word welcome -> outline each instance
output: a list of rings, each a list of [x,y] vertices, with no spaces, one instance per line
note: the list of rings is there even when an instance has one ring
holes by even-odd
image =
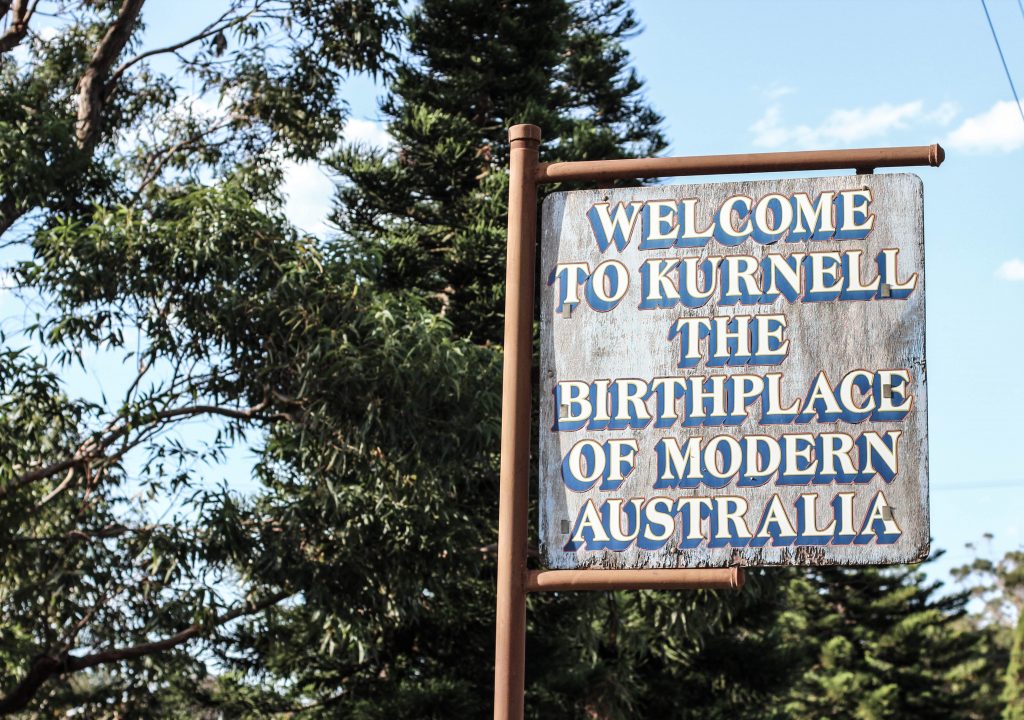
[[[765,195],[756,201],[745,195],[734,195],[724,201],[702,230],[697,223],[699,199],[620,202],[613,210],[608,202],[595,203],[586,213],[602,254],[613,244],[621,252],[627,247],[639,219],[641,226],[639,250],[660,250],[672,247],[703,247],[712,239],[724,246],[736,246],[750,239],[761,244],[773,244],[785,238],[788,242],[863,239],[873,229],[875,218],[869,208],[873,196],[869,188],[822,192],[813,200],[804,192],[787,196],[774,193]]]

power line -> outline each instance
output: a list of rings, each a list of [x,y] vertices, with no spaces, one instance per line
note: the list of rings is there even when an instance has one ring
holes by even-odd
[[[981,0],[981,3],[1000,57],[1004,70],[1012,91],[1016,104],[1018,110],[1021,116],[1022,122],[1024,122],[1024,107],[1023,109],[1002,50],[990,15],[987,7],[986,0]],[[1022,13],[1024,13],[1024,6],[1022,6]]]
[[[943,485],[930,485],[931,491],[954,490],[971,490],[994,489],[1011,489],[1020,487],[1024,487],[1024,479],[1015,479],[1017,480],[996,481],[965,484]]]
[[[1024,1],[1021,0],[1017,0],[1018,4],[1019,7],[1021,12],[1022,18],[1024,18]]]

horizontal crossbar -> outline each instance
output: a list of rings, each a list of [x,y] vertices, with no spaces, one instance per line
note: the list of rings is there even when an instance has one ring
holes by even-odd
[[[537,166],[535,177],[537,184],[576,181],[589,181],[720,174],[777,172],[840,169],[854,169],[865,175],[880,167],[940,166],[946,154],[939,144],[923,146],[719,155],[683,157],[623,159],[548,163],[542,163]]]
[[[527,592],[646,589],[738,589],[744,585],[744,571],[742,567],[719,568],[641,569],[532,570],[527,571],[526,588]]]

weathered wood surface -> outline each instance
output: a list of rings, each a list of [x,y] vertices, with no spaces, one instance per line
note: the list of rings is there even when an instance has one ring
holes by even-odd
[[[921,180],[912,174],[888,174],[565,192],[552,194],[544,201],[541,244],[540,499],[541,554],[548,568],[616,568],[802,564],[881,564],[920,560],[928,553],[929,535],[923,214]],[[782,372],[784,398],[803,398],[816,374],[823,369],[833,381],[856,369],[910,368],[914,408],[903,421],[785,425],[759,425],[757,413],[738,426],[642,429],[554,432],[555,412],[553,390],[557,381],[720,374]],[[837,491],[856,491],[858,520],[866,501],[883,488],[903,533],[895,543],[804,546],[733,547],[681,549],[674,540],[658,551],[646,551],[633,544],[625,551],[564,551],[566,522],[573,523],[587,498],[743,495],[753,508],[763,508],[770,495],[777,493],[790,509],[800,492],[818,492],[825,508]],[[898,248],[901,274],[918,273],[918,286],[907,299],[803,303],[777,299],[773,304],[722,306],[714,299],[703,307],[638,311],[640,292],[638,269],[647,258],[744,254],[761,258],[767,253],[852,250],[861,248],[866,266],[883,248]],[[639,222],[626,249],[600,252],[585,213],[596,202],[699,198],[698,224],[702,229],[725,198],[742,193],[756,199],[770,193],[791,194],[846,190],[871,187],[876,226],[866,239],[853,241],[808,241],[762,245],[750,241],[728,248],[713,240],[704,248],[674,248],[652,252],[639,250]],[[662,437],[733,435],[842,432],[855,436],[866,430],[901,429],[899,474],[889,484],[878,477],[865,484],[786,486],[739,487],[652,490],[656,474],[654,444]],[[678,368],[678,342],[667,342],[669,324],[678,317],[736,314],[784,313],[788,320],[789,356],[778,366],[753,368],[739,366]],[[591,268],[612,257],[629,267],[631,283],[626,298],[611,312],[597,313],[582,303],[567,317],[555,312],[557,300],[552,285],[544,283],[557,262],[588,262]],[[636,469],[616,491],[571,492],[561,480],[560,461],[577,441],[587,436],[600,441],[633,436],[641,447]]]

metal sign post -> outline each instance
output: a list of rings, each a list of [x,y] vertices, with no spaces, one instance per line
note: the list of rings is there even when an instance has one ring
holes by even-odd
[[[541,129],[531,125],[516,125],[510,129],[510,168],[501,441],[495,676],[495,719],[523,718],[525,657],[527,529],[531,409],[531,376],[537,203],[536,180]]]
[[[494,714],[495,720],[521,720],[524,709],[526,598],[527,592],[585,590],[736,588],[743,585],[743,567],[667,567],[663,568],[527,570],[527,553],[531,411],[531,375],[537,234],[537,185],[547,183],[700,175],[834,169],[854,169],[860,174],[870,174],[876,167],[939,166],[945,157],[939,145],[913,147],[671,158],[657,158],[539,164],[540,127],[518,124],[510,129],[510,167],[500,482]]]

